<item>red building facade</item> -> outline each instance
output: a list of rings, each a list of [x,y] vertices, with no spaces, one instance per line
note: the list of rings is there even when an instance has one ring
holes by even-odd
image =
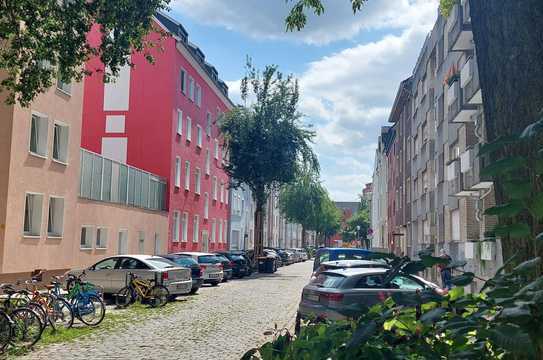
[[[115,82],[104,84],[99,72],[86,78],[83,114],[82,147],[112,159],[140,168],[168,179],[165,209],[169,214],[168,251],[210,251],[226,248],[228,221],[228,177],[221,167],[224,161],[220,135],[216,123],[217,118],[233,106],[228,97],[228,87],[218,77],[217,69],[205,61],[205,56],[199,48],[188,41],[188,34],[181,24],[163,14],[157,14],[154,25],[171,35],[160,40],[162,49],[154,48],[150,50],[155,60],[155,64],[150,64],[143,53],[133,53],[131,60],[134,66],[123,68]],[[129,192],[133,189],[137,197],[137,189],[148,184],[128,174]],[[93,72],[104,67],[98,58],[87,62],[87,68]],[[89,36],[89,42],[94,45],[100,38],[99,31],[93,31]],[[159,39],[158,33],[153,33],[149,36],[155,40]]]

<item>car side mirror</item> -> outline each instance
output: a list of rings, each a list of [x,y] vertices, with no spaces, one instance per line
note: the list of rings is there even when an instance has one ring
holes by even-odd
[[[389,286],[389,288],[394,289],[400,289],[400,286],[399,285],[394,283],[390,283]]]

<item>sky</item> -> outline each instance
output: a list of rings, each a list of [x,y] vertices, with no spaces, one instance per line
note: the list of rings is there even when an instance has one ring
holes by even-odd
[[[293,73],[300,81],[300,110],[304,115],[303,122],[316,130],[314,149],[319,158],[323,183],[335,201],[356,201],[365,184],[371,182],[375,153],[380,127],[388,125],[388,117],[400,82],[411,75],[420,50],[437,17],[438,0],[369,0],[360,13],[353,15],[349,0],[324,0],[325,13],[319,17],[309,14],[307,27],[299,32],[286,32],[284,20],[293,4],[292,0],[171,0],[170,15],[183,24],[189,34],[189,40],[199,46],[206,55],[206,60],[216,66],[220,77],[227,82],[231,99],[239,104],[239,83],[245,72],[246,57],[249,56],[258,68],[275,63],[283,73]]]

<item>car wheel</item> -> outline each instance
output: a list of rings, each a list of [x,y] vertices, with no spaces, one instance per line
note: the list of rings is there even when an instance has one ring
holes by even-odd
[[[215,282],[211,283],[212,286],[215,287],[219,285],[219,282]]]

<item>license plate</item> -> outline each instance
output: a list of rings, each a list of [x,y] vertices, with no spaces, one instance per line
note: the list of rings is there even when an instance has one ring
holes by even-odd
[[[209,277],[212,278],[218,278],[219,276],[219,274],[210,274]]]
[[[306,297],[307,300],[314,302],[319,302],[319,296],[317,295],[311,294],[307,294]]]
[[[187,285],[183,284],[177,284],[176,286],[176,290],[177,288],[178,290],[187,288]]]

